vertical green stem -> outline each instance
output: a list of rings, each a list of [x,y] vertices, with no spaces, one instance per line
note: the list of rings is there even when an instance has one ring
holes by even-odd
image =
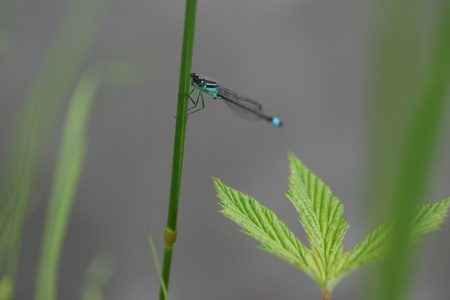
[[[327,289],[323,289],[325,290],[322,290],[322,294],[323,300],[331,300],[331,291]]]
[[[169,279],[173,245],[176,239],[176,232],[177,212],[180,192],[182,168],[186,127],[187,113],[187,108],[188,104],[186,95],[189,91],[189,77],[191,66],[193,47],[196,8],[197,0],[186,0],[186,6],[183,43],[179,83],[178,100],[176,124],[174,144],[172,171],[169,208],[168,213],[168,218],[165,233],[165,247],[163,265],[163,272],[162,274],[165,286],[168,288],[168,283]],[[161,288],[159,299],[163,300],[164,296]]]

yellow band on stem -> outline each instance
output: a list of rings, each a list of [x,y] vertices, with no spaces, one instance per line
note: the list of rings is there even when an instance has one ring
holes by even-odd
[[[164,238],[165,242],[165,246],[168,248],[172,248],[173,245],[176,240],[177,234],[177,232],[175,231],[169,230],[171,229],[166,228]]]

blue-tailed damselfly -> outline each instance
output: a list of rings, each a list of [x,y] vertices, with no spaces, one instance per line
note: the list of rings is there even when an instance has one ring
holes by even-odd
[[[255,101],[244,96],[238,94],[224,87],[219,85],[214,81],[199,77],[198,73],[191,73],[191,85],[193,88],[189,94],[189,99],[192,101],[193,105],[189,110],[195,109],[201,100],[202,107],[189,113],[191,114],[204,108],[204,104],[203,93],[206,93],[215,99],[222,99],[235,113],[244,118],[251,120],[258,120],[262,119],[267,121],[277,127],[282,127],[282,122],[277,118],[268,116],[263,113],[262,105]],[[198,92],[195,100],[190,97],[190,96],[196,89]]]

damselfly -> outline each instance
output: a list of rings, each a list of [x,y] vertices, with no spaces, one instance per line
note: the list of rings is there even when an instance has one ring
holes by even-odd
[[[191,73],[191,85],[193,88],[189,94],[189,99],[192,101],[193,105],[189,110],[196,108],[201,101],[201,107],[189,113],[191,114],[204,108],[204,102],[203,93],[205,93],[216,99],[222,99],[235,113],[244,118],[251,120],[258,120],[262,119],[267,121],[273,125],[278,127],[282,127],[282,123],[278,118],[267,116],[263,111],[261,104],[244,96],[238,94],[224,87],[219,85],[214,81],[199,77],[198,73]],[[194,101],[190,96],[197,89],[197,95]]]

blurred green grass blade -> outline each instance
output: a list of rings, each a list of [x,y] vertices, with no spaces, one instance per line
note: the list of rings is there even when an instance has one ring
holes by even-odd
[[[425,79],[418,92],[418,100],[417,105],[412,113],[412,118],[405,133],[405,142],[400,153],[398,173],[394,179],[392,198],[394,217],[397,223],[396,230],[397,239],[392,261],[386,264],[383,278],[386,295],[382,299],[399,299],[406,286],[410,271],[407,266],[411,265],[411,258],[404,253],[409,249],[405,238],[408,234],[412,220],[414,207],[423,201],[428,186],[434,160],[439,144],[439,139],[445,115],[448,99],[450,72],[450,1],[442,1],[442,8],[436,44],[434,47],[429,70]]]
[[[65,123],[62,135],[62,139],[58,158],[52,183],[49,205],[47,213],[41,252],[36,282],[35,300],[51,300],[56,299],[58,266],[62,246],[69,219],[70,213],[83,164],[86,148],[86,138],[85,136],[90,113],[94,98],[98,85],[97,76],[82,76],[79,84],[76,88],[68,109]]]
[[[72,1],[62,25],[49,50],[46,58],[43,63],[42,68],[28,94],[22,115],[19,120],[14,140],[2,162],[2,168],[0,178],[0,252],[0,263],[6,260],[4,273],[9,275],[13,282],[16,280],[23,226],[28,207],[29,194],[38,160],[42,147],[46,144],[49,133],[59,115],[77,75],[81,69],[105,14],[107,5],[111,0],[84,0],[80,1]]]
[[[140,69],[134,65],[115,62],[107,64],[103,62],[95,65],[81,77],[79,83],[76,87],[68,109],[62,136],[59,154],[55,169],[51,190],[38,269],[36,281],[35,300],[49,300],[56,299],[58,267],[63,243],[75,194],[84,160],[86,148],[86,133],[89,122],[90,113],[100,84],[105,77],[110,77],[112,73],[121,73],[120,78],[125,79],[124,85],[129,85],[126,78],[134,78]],[[119,79],[116,83],[122,83]]]
[[[11,279],[8,275],[4,275],[0,280],[0,300],[6,300],[12,298],[13,289],[14,289],[13,283]]]
[[[414,56],[414,50],[404,48],[405,52],[397,54],[396,58],[401,61],[408,57],[411,64],[420,61],[423,68],[420,73],[414,72],[417,79],[402,87],[397,90],[391,86],[407,77],[411,76],[411,68],[398,69],[395,76],[391,77],[388,73],[389,66],[381,73],[392,80],[390,84],[381,80],[381,86],[388,89],[378,92],[383,95],[388,92],[388,96],[382,106],[388,110],[397,103],[401,117],[405,121],[400,125],[395,123],[397,116],[393,115],[389,118],[378,118],[378,123],[391,124],[384,127],[382,135],[386,132],[395,132],[396,142],[384,136],[385,140],[380,143],[390,149],[398,149],[398,154],[380,147],[375,147],[376,152],[384,154],[385,158],[378,156],[374,163],[378,166],[379,176],[385,179],[384,183],[391,181],[392,185],[376,182],[374,190],[384,191],[383,196],[376,192],[376,201],[383,199],[392,204],[392,217],[395,221],[395,234],[392,259],[383,266],[381,277],[381,288],[376,288],[379,293],[375,295],[373,299],[395,300],[404,298],[414,264],[411,257],[408,253],[408,239],[414,214],[414,208],[422,202],[426,194],[442,127],[448,102],[450,70],[450,1],[437,1],[436,15],[432,16],[435,26],[430,43],[430,56],[418,54]],[[416,34],[421,31],[406,30],[403,26],[405,11],[413,10],[412,20],[416,22],[416,26],[421,24],[423,14],[417,1],[397,1],[404,4],[404,8],[392,13],[392,17],[397,19],[386,36],[396,31],[400,39],[402,34]],[[383,60],[379,63],[385,66],[389,65],[390,61]],[[395,41],[390,47],[396,49]],[[398,99],[393,99],[397,95]]]
[[[108,255],[104,253],[99,253],[93,260],[87,269],[84,275],[83,280],[81,293],[82,293],[81,300],[104,300],[102,289],[103,287],[112,275],[116,267],[115,261]]]
[[[380,214],[386,219],[390,216],[383,216],[390,204],[388,199],[392,190],[394,171],[399,155],[403,135],[412,104],[417,100],[413,98],[422,72],[419,48],[410,46],[419,44],[420,24],[417,19],[419,9],[417,1],[405,0],[372,0],[374,16],[374,44],[372,48],[375,53],[372,64],[373,72],[372,79],[372,102],[370,108],[371,117],[369,126],[371,131],[368,140],[370,154],[372,159],[370,163],[370,184],[368,208],[373,213],[369,215],[372,226],[379,223]]]

